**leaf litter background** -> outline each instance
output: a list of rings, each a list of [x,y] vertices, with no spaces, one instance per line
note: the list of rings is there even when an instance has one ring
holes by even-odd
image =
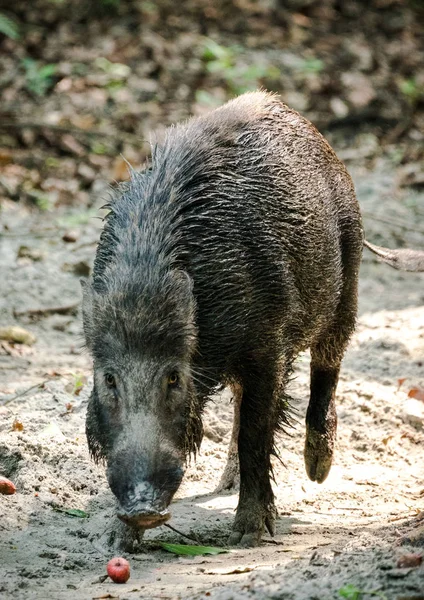
[[[114,518],[114,503],[102,470],[89,462],[84,433],[84,415],[91,383],[90,358],[81,352],[80,278],[89,275],[101,224],[96,217],[108,196],[109,184],[127,177],[126,159],[137,167],[148,158],[150,134],[193,114],[201,114],[240,92],[262,86],[280,93],[285,101],[310,118],[331,142],[354,176],[368,240],[388,245],[424,248],[423,136],[424,58],[421,2],[390,0],[336,2],[332,0],[151,2],[18,0],[12,4],[0,2],[0,15],[8,16],[19,39],[2,36],[0,42],[0,281],[0,328],[22,327],[37,338],[33,345],[0,340],[0,474],[11,478],[18,488],[15,496],[0,496],[0,595],[7,598],[92,598],[106,596],[125,598],[279,598],[294,600],[377,597],[373,592],[389,599],[423,598],[424,567],[398,568],[399,557],[423,549],[424,471],[423,467],[424,307],[423,275],[400,273],[378,263],[365,251],[361,274],[359,327],[345,359],[338,393],[339,431],[336,459],[329,479],[320,487],[308,481],[303,468],[303,422],[308,394],[308,356],[300,356],[293,388],[299,425],[279,442],[285,466],[276,463],[276,495],[280,515],[274,544],[266,537],[261,548],[195,558],[174,556],[147,544],[132,544],[130,581],[120,587],[104,579],[106,561],[120,552],[121,532]],[[205,438],[197,465],[191,465],[173,507],[172,525],[205,545],[224,545],[238,500],[235,493],[213,494],[225,463],[232,409],[228,392],[207,408]],[[148,532],[144,539],[186,543],[175,532],[162,528]]]

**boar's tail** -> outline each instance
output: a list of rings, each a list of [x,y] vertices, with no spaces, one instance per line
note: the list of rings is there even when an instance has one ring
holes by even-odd
[[[370,250],[378,256],[385,262],[391,266],[399,270],[415,272],[424,272],[424,251],[413,250],[409,249],[390,249],[374,245],[364,239],[364,245]]]

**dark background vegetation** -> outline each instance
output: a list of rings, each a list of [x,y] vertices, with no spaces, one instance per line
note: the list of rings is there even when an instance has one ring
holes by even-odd
[[[384,152],[398,165],[402,165],[400,185],[421,187],[424,183],[422,171],[424,119],[424,2],[418,0],[69,0],[1,0],[0,13],[0,198],[28,203],[45,210],[67,203],[89,208],[100,181],[125,179],[127,168],[122,156],[137,166],[148,157],[151,133],[193,114],[200,114],[236,95],[262,86],[281,94],[283,100],[307,116],[330,139],[344,160],[364,161],[369,165]]]

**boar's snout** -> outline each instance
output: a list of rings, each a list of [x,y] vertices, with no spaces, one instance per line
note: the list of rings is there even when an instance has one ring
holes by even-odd
[[[119,459],[108,465],[108,480],[112,491],[119,501],[119,506],[117,515],[121,520],[130,525],[146,529],[160,526],[170,518],[171,514],[167,508],[180,484],[184,473],[182,467],[169,457],[162,457],[161,464],[167,466],[156,469],[146,469],[148,462],[145,457],[136,458],[126,453],[120,453]]]
[[[120,507],[117,514],[120,519],[128,525],[145,529],[153,528],[161,525],[169,519],[171,515],[170,511],[166,507],[162,510],[158,510],[158,508],[148,503],[137,503],[131,507]]]

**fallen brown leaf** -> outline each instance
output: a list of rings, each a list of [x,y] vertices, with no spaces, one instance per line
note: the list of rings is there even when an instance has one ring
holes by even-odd
[[[399,378],[398,381],[398,386],[397,391],[399,391],[403,383],[405,382],[407,378]]]
[[[17,418],[15,418],[12,425],[12,431],[22,431],[24,430],[24,426],[22,422]]]
[[[121,157],[117,157],[114,162],[113,167],[112,176],[114,180],[119,181],[124,181],[129,179],[130,174],[128,161]]]
[[[422,388],[417,388],[419,387],[415,388],[412,388],[408,393],[408,397],[416,399],[424,402],[424,389]]]

